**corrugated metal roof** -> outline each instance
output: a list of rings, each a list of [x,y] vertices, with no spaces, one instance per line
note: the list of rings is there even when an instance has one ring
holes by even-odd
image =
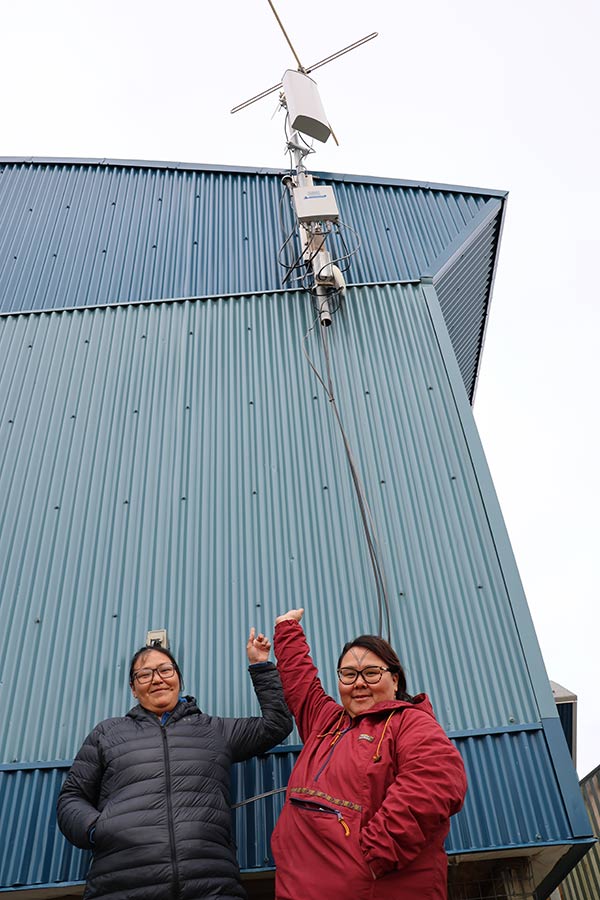
[[[600,895],[600,844],[596,843],[561,884],[561,894],[565,900],[596,900]],[[594,836],[600,840],[600,765],[581,781],[581,789],[586,808],[591,821]]]
[[[126,672],[130,653],[151,627],[168,626],[192,687],[207,705],[232,715],[249,706],[249,689],[241,672],[246,630],[253,622],[268,628],[281,605],[307,605],[307,622],[330,687],[335,687],[331,652],[348,632],[376,628],[376,606],[370,569],[343,447],[326,400],[302,354],[302,339],[314,315],[307,295],[291,293],[14,316],[0,321],[0,419],[5,438],[0,465],[0,570],[3,617],[8,645],[29,647],[28,655],[5,660],[2,694],[18,692],[24,703],[9,704],[0,740],[3,759],[66,758],[93,722],[127,706]],[[379,527],[392,605],[393,634],[415,690],[427,687],[447,729],[473,729],[539,720],[539,711],[511,605],[521,601],[507,595],[503,569],[513,562],[498,558],[473,463],[419,287],[354,288],[329,333],[341,409]],[[232,660],[196,652],[203,635],[217,633],[232,646]],[[48,699],[33,719],[27,712],[41,680]],[[55,640],[70,651],[57,658]]]
[[[271,291],[281,288],[284,270],[278,262],[279,251],[293,226],[280,172],[215,168],[72,161],[0,160],[0,311],[51,309],[143,300]],[[489,207],[500,213],[502,193],[323,173],[320,177],[334,184],[342,221],[353,229],[360,241],[360,252],[354,257],[346,280],[357,284],[416,279],[444,259],[448,247],[463,242]],[[485,272],[469,284],[456,336],[454,322],[458,312],[455,300],[443,304],[469,392],[474,384],[491,286],[488,260],[484,258]],[[349,247],[337,239],[337,254],[344,257]],[[358,238],[348,230],[346,242],[355,247]]]

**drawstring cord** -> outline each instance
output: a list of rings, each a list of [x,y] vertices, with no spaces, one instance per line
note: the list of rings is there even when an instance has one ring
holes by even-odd
[[[334,728],[334,729],[318,735],[316,736],[320,739],[328,736],[333,734],[333,738],[330,744],[331,748],[335,745],[342,735],[343,731],[340,727],[342,722],[345,715],[345,711],[343,709]]]
[[[381,747],[388,725],[396,710],[393,710],[386,719],[383,730],[380,738],[374,755],[373,756],[373,762],[378,762],[382,759],[380,752]]]
[[[243,801],[231,805],[232,809],[241,807],[257,800],[266,798],[282,792],[286,791],[286,787],[281,787],[261,794],[255,795]],[[323,738],[330,735],[334,735],[330,744],[333,748],[344,732],[340,728],[341,723],[345,714],[343,710],[334,729],[317,736]],[[375,753],[372,758],[375,763],[381,761],[382,757],[380,753],[381,746],[389,723],[397,710],[395,710],[390,713],[385,722]],[[347,825],[340,814],[339,819],[345,830],[348,829],[346,836],[350,833]]]

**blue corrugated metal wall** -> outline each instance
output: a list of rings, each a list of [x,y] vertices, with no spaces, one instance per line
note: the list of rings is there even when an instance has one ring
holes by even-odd
[[[2,759],[13,764],[2,780],[28,786],[42,817],[49,817],[58,773],[21,770],[28,760],[68,760],[94,722],[129,706],[126,672],[131,649],[142,641],[147,627],[168,626],[188,684],[207,710],[240,714],[253,706],[243,662],[244,635],[252,622],[268,628],[279,609],[304,604],[314,652],[333,690],[335,652],[346,634],[377,628],[373,587],[345,458],[324,397],[302,354],[302,339],[314,318],[309,298],[301,292],[12,316],[3,320],[0,335],[0,416],[7,436],[0,474],[0,489],[7,500],[0,519],[0,573],[7,646],[26,646],[29,652],[6,658],[2,690],[21,699],[9,705],[2,734]],[[429,690],[442,724],[462,742],[472,781],[470,800],[453,829],[454,852],[569,839],[571,825],[554,781],[527,777],[515,784],[515,757],[534,759],[538,773],[551,767],[531,667],[536,647],[522,649],[515,608],[523,598],[506,594],[506,572],[513,560],[500,557],[487,518],[480,473],[465,439],[456,397],[444,366],[420,286],[353,288],[329,333],[340,405],[380,529],[392,603],[393,640],[408,668],[411,688]],[[274,806],[262,804],[238,815],[242,864],[253,867],[270,855],[263,837],[246,846],[243,835]],[[22,855],[10,850],[11,879],[24,880]],[[68,881],[82,876],[86,858],[70,855]],[[250,776],[272,787],[284,783],[262,772]],[[42,879],[55,856],[36,856]],[[511,797],[501,816],[491,797]],[[228,646],[228,653],[209,653],[212,646]]]
[[[3,661],[0,696],[7,711],[0,739],[0,818],[9,822],[17,840],[0,851],[0,885],[76,882],[85,873],[86,857],[68,848],[53,825],[53,801],[69,760],[95,721],[128,708],[127,669],[130,654],[151,627],[168,627],[190,689],[208,711],[237,715],[255,708],[244,667],[245,636],[251,623],[267,629],[280,609],[304,604],[308,634],[327,685],[333,691],[336,650],[350,633],[377,628],[372,578],[342,445],[327,402],[302,354],[302,340],[314,320],[309,295],[293,291],[232,294],[242,285],[275,284],[278,240],[267,216],[279,201],[279,179],[274,173],[211,172],[195,168],[50,164],[4,164],[0,184],[0,214],[12,233],[0,232],[0,296],[8,313],[0,317],[0,487],[0,600],[9,651]],[[472,782],[467,806],[451,827],[450,852],[539,847],[586,839],[586,821],[576,800],[549,685],[468,403],[475,381],[503,211],[499,195],[332,176],[342,210],[367,240],[352,270],[354,280],[416,282],[352,288],[329,333],[338,398],[378,527],[392,603],[392,638],[407,666],[411,690],[429,690],[439,717],[462,749]],[[269,861],[268,836],[280,797],[240,809],[237,824],[242,866],[259,869]],[[284,784],[295,754],[290,748],[238,771],[237,798]],[[154,295],[217,293],[225,282],[230,288],[215,299],[130,303]],[[323,365],[313,331],[307,343],[318,367]],[[24,802],[49,829],[40,829],[22,812]],[[189,240],[198,239],[202,264],[190,257]]]

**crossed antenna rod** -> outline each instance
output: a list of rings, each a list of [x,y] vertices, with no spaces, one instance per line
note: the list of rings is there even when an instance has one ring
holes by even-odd
[[[291,41],[271,0],[268,0],[270,6],[298,65],[298,70],[306,75],[371,40],[378,36],[378,32],[373,32],[341,50],[336,52],[308,67],[303,67],[296,51]],[[232,114],[273,93],[279,90],[283,87],[283,83],[280,82],[257,95],[238,105],[231,109]]]

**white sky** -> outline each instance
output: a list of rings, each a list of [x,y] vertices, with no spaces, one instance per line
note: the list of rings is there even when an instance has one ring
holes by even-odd
[[[578,769],[580,778],[600,763],[599,462],[598,390],[600,314],[595,266],[600,257],[598,164],[600,160],[600,4],[595,0],[505,0],[501,4],[476,0],[369,0],[305,0],[304,4],[277,0],[277,8],[304,65],[309,65],[375,30],[379,38],[315,73],[324,105],[342,146],[327,142],[308,162],[313,170],[344,172],[509,190],[510,195],[475,407],[475,414],[550,677],[579,695]],[[59,0],[18,4],[3,0],[0,37],[0,79],[2,96],[0,155],[121,158],[282,167],[285,163],[282,113],[275,115],[276,94],[231,117],[231,107],[279,81],[284,70],[296,66],[266,0],[176,1],[160,4],[154,0]]]

